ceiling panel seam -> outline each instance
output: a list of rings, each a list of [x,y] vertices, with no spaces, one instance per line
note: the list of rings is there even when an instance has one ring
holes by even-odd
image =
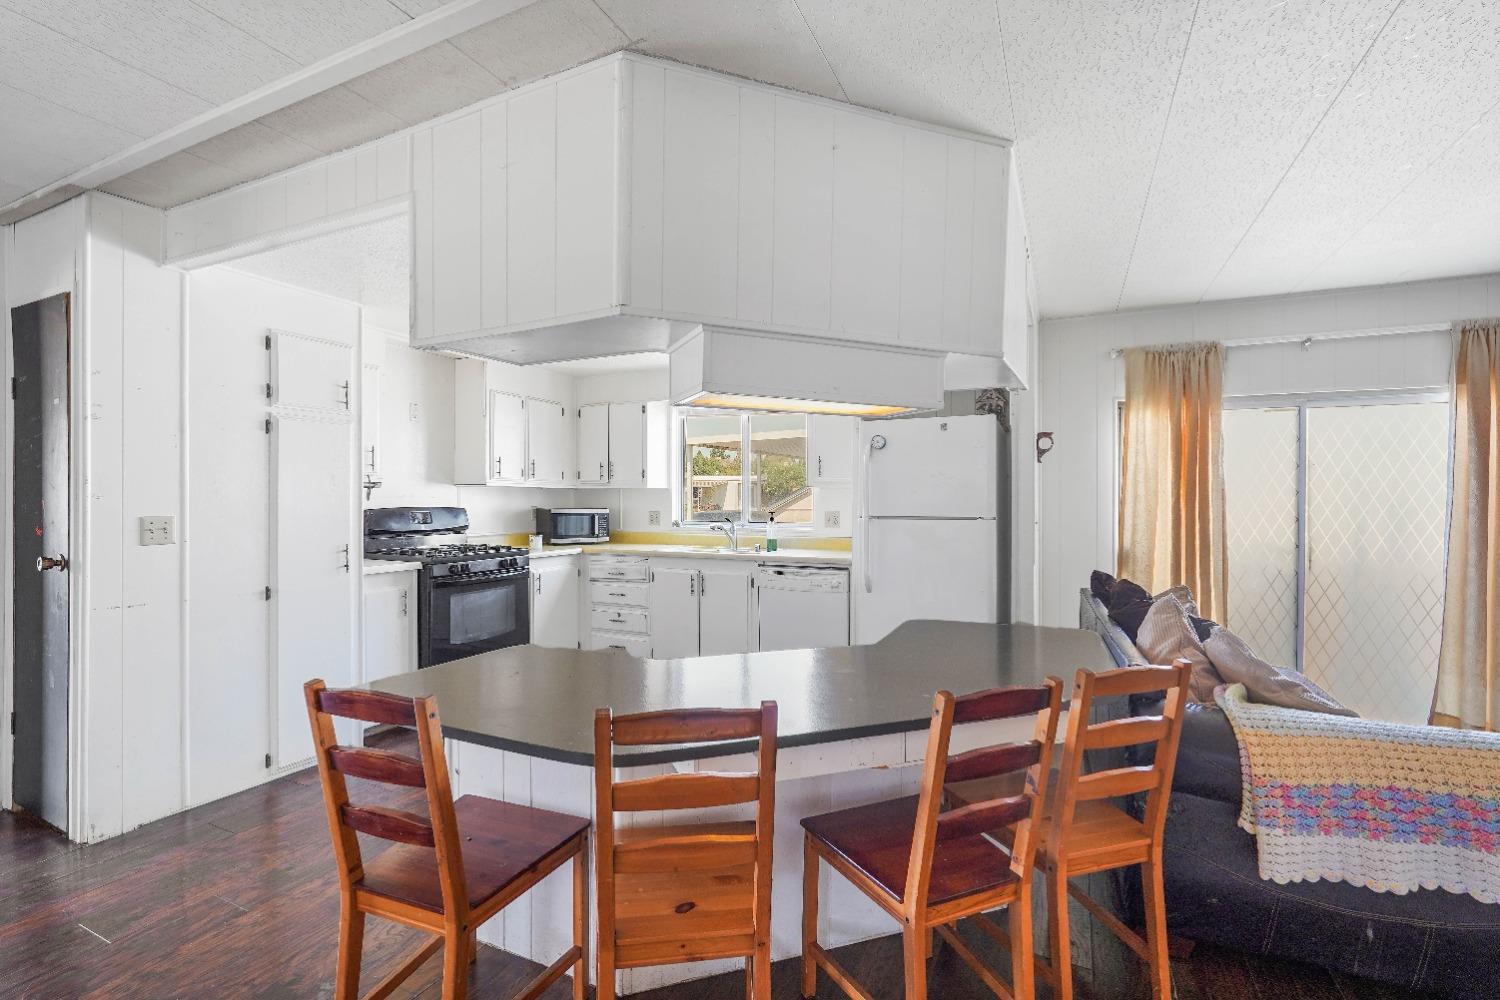
[[[1176,73],[1151,170],[1149,174],[1136,229],[1133,235],[1117,298],[1115,309],[1119,311],[1133,264],[1134,255],[1144,223],[1167,135],[1169,130],[1177,94],[1186,63],[1187,56],[1190,49],[1198,15],[1201,8],[1201,0],[1196,1]]]
[[[209,108],[216,104],[210,97],[185,88],[152,72],[150,68],[126,61],[89,43],[82,39],[29,16],[24,12],[0,0],[1,4],[14,15],[28,21],[46,31],[56,35],[109,61],[140,73],[172,89],[205,103]]]
[[[799,0],[792,0],[792,4],[822,57],[838,89],[843,101],[847,103],[852,103],[835,68],[802,9]]]
[[[599,10],[600,14],[608,20],[622,38],[626,39],[628,45],[633,45],[637,42],[609,13],[597,0],[590,0],[594,7]]]
[[[229,30],[246,36],[264,45],[272,51],[286,58],[296,66],[306,65],[305,60],[298,58],[274,45],[268,38],[258,36],[242,28],[228,20],[216,11],[206,7],[194,0],[188,0],[189,4],[223,24]]]
[[[1411,177],[1367,218],[1350,232],[1336,247],[1306,271],[1293,287],[1294,291],[1301,290],[1315,274],[1363,232],[1378,220],[1391,206],[1395,204],[1416,181],[1431,171],[1435,165],[1443,161],[1456,145],[1493,115],[1500,111],[1500,100],[1497,100],[1476,117],[1469,127],[1456,133],[1452,140],[1419,170],[1413,172]]]
[[[1197,299],[1199,303],[1204,302],[1229,263],[1237,253],[1301,157],[1318,133],[1329,115],[1362,67],[1378,42],[1404,4],[1405,0],[1398,0],[1340,86],[1338,91],[1325,107],[1315,124],[1288,163],[1285,169],[1237,240]]]

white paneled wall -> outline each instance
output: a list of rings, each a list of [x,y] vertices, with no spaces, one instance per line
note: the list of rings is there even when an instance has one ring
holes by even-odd
[[[1039,412],[1035,430],[1056,432],[1056,449],[1040,464],[1022,465],[1035,478],[1039,518],[1037,623],[1051,625],[1076,625],[1077,594],[1094,568],[1113,568],[1117,482],[1117,402],[1123,395],[1123,361],[1109,357],[1113,348],[1206,339],[1231,340],[1431,324],[1500,313],[1500,274],[1319,293],[1211,303],[1044,321],[1040,329]],[[1236,395],[1421,388],[1446,385],[1449,362],[1448,335],[1443,332],[1319,341],[1304,350],[1300,343],[1237,347],[1227,352],[1225,394]],[[1029,491],[1032,483],[1020,475],[1015,488]],[[1030,440],[1017,439],[1017,449],[1030,449]]]
[[[183,403],[182,272],[160,267],[161,216],[158,211],[107,195],[89,195],[89,286],[84,303],[88,344],[88,537],[82,565],[87,575],[88,627],[84,710],[85,766],[85,839],[97,840],[182,809],[184,802],[183,547],[139,545],[139,518],[145,515],[174,517],[180,540],[184,502],[182,431]]]
[[[384,207],[403,206],[411,191],[410,134],[403,132],[173,208],[167,212],[164,259],[167,263],[200,262],[235,248],[270,246],[353,223]]]

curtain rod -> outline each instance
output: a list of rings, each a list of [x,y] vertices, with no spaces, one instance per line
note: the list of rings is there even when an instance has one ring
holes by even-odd
[[[1257,346],[1285,343],[1300,343],[1304,350],[1309,349],[1315,341],[1334,340],[1406,334],[1445,332],[1451,328],[1452,323],[1431,323],[1410,325],[1327,332],[1315,334],[1296,334],[1228,340],[1219,342],[1226,348]],[[1124,348],[1115,347],[1109,353],[1110,358],[1119,358],[1124,354]]]

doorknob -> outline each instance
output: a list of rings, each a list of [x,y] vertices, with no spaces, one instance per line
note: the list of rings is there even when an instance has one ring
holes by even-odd
[[[63,570],[67,569],[68,562],[66,557],[61,555],[55,558],[43,556],[38,558],[36,563],[37,571],[42,572],[47,570],[56,569]]]

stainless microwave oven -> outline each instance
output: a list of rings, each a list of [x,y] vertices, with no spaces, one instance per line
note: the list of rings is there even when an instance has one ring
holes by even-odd
[[[609,541],[609,510],[605,508],[579,508],[553,509],[535,508],[536,530],[549,544],[582,544],[603,543]]]

